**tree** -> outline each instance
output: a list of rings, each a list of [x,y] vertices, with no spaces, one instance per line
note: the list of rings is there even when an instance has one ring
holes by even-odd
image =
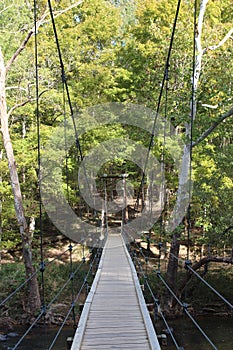
[[[187,2],[182,3],[176,29],[169,70],[169,89],[167,99],[167,114],[179,133],[182,133],[185,143],[178,185],[174,179],[174,174],[172,169],[167,187],[174,193],[178,193],[177,198],[172,194],[171,200],[176,202],[172,213],[167,212],[166,217],[170,215],[173,219],[167,223],[168,238],[172,236],[170,258],[167,273],[168,280],[171,286],[176,288],[177,259],[179,252],[180,237],[183,232],[182,224],[174,231],[181,219],[178,214],[185,211],[180,209],[187,200],[189,195],[187,186],[189,177],[189,168],[190,146],[193,153],[192,176],[195,181],[193,193],[195,205],[191,205],[191,216],[202,217],[207,213],[209,222],[213,229],[208,231],[206,239],[211,240],[216,221],[213,225],[213,208],[218,227],[224,227],[229,233],[230,217],[227,213],[221,215],[221,223],[217,215],[226,208],[231,208],[232,200],[227,189],[232,187],[229,165],[219,153],[224,151],[220,145],[226,137],[228,128],[231,127],[232,105],[232,62],[231,58],[232,54],[232,24],[230,20],[228,7],[231,3],[211,2],[205,1],[200,2],[197,12],[196,35],[195,39],[196,51],[193,90],[194,96],[192,110],[190,106],[191,86],[192,48],[194,24],[190,15],[193,11],[192,4]],[[140,1],[135,3],[135,21],[131,22],[124,37],[124,44],[119,51],[118,63],[125,70],[118,82],[118,98],[122,101],[131,101],[144,104],[155,109],[160,87],[164,65],[160,63],[165,59],[172,28],[176,2],[159,1],[159,2]],[[212,189],[208,196],[208,203],[203,201],[198,188],[202,187],[201,181],[209,172],[208,186]],[[216,151],[208,156],[215,165],[215,171],[211,173],[210,162],[202,162],[201,158],[205,157],[212,146]],[[193,118],[193,145],[190,140],[191,126],[190,119],[191,113]],[[224,179],[216,181],[217,172],[220,179],[224,167]],[[206,212],[203,207],[206,203],[212,210]],[[193,227],[198,224],[198,219],[193,218]],[[163,99],[161,106],[162,113],[165,104]],[[213,144],[216,135],[221,136]],[[216,231],[214,242],[219,235]],[[216,205],[212,205],[214,197]],[[187,220],[183,222],[187,228]],[[225,146],[224,152],[229,152]],[[231,140],[227,137],[228,145]],[[203,166],[198,170],[197,165]]]
[[[28,90],[29,97],[20,101],[7,110],[6,93],[6,80],[15,63],[18,58],[29,44],[30,39],[34,34],[35,29],[32,24],[32,14],[30,5],[22,0],[18,7],[13,9],[13,11],[20,10],[20,5],[25,6],[25,12],[20,17],[23,22],[18,21],[16,24],[15,34],[11,49],[6,48],[7,56],[9,56],[7,63],[5,64],[2,50],[0,44],[0,111],[1,129],[2,137],[8,163],[11,184],[14,200],[15,211],[19,227],[19,231],[21,236],[23,259],[25,265],[26,277],[29,278],[36,271],[33,265],[32,250],[33,231],[30,230],[29,224],[25,215],[25,210],[23,204],[24,200],[22,195],[18,172],[9,127],[9,118],[12,112],[22,107],[34,100]],[[29,304],[28,304],[30,312],[32,316],[41,305],[37,276],[35,275],[30,279],[28,284],[29,288]],[[40,26],[46,22],[49,14],[48,10],[44,10],[42,5],[42,14],[36,25],[38,30]],[[7,12],[12,10],[12,6],[6,2],[2,4],[2,8],[0,14],[2,15],[7,13],[6,17],[11,16]],[[65,10],[56,12],[55,15],[57,16],[78,5],[79,2],[67,7]],[[20,82],[15,89],[21,89]],[[22,23],[24,27],[22,31]],[[31,85],[28,82],[28,87]]]
[[[195,67],[193,81],[193,91],[194,97],[191,106],[190,116],[193,118],[193,123],[195,122],[197,111],[197,100],[200,76],[202,71],[202,59],[204,54],[208,52],[210,48],[217,49],[223,45],[231,36],[233,29],[231,28],[221,41],[216,45],[203,49],[201,40],[202,38],[204,17],[208,0],[203,0],[200,4],[195,40],[196,47]],[[207,130],[202,133],[193,144],[190,143],[191,127],[191,121],[186,122],[185,129],[185,133],[187,136],[187,142],[185,146],[182,161],[181,173],[179,179],[179,183],[177,199],[175,209],[178,213],[181,205],[186,200],[184,196],[187,196],[187,191],[183,192],[183,187],[188,181],[190,160],[189,162],[190,147],[192,148],[197,145],[211,134],[217,126],[218,126],[227,118],[233,115],[233,108],[230,108],[227,112],[223,113],[219,117]],[[176,274],[178,265],[177,260],[179,252],[179,234],[173,233],[167,272],[167,276],[168,282],[171,286],[175,287]],[[176,218],[176,213],[174,213],[174,214]]]
[[[16,215],[19,226],[19,229],[22,241],[22,248],[23,258],[25,266],[26,272],[26,278],[30,277],[35,271],[32,261],[32,232],[30,232],[26,218],[24,213],[23,202],[19,179],[17,169],[17,165],[15,159],[9,130],[9,126],[8,122],[9,116],[7,110],[5,86],[6,86],[6,80],[7,74],[13,62],[16,58],[16,53],[13,60],[13,56],[10,61],[5,65],[1,48],[0,49],[0,108],[1,130],[4,146],[6,153],[10,175],[12,190],[14,197],[14,202]],[[29,286],[29,303],[30,311],[33,315],[40,306],[40,297],[39,288],[36,275],[30,279]],[[25,43],[21,44],[24,45]]]
[[[224,190],[231,187],[229,161],[220,155],[231,155],[230,136],[227,130],[232,114],[231,68],[230,58],[232,54],[231,42],[232,32],[229,11],[230,1],[222,2],[218,0],[209,4],[203,0],[200,4],[196,35],[196,56],[195,60],[193,114],[194,124],[192,145],[190,145],[190,86],[192,58],[192,36],[193,24],[189,14],[193,11],[191,2],[184,2],[180,10],[169,70],[169,85],[167,114],[179,133],[183,136],[185,143],[181,174],[178,184],[177,174],[172,165],[171,157],[165,152],[165,161],[168,171],[167,186],[172,194],[170,198],[174,208],[173,215],[175,220],[168,223],[169,239],[172,234],[173,228],[179,224],[179,218],[176,214],[184,200],[182,185],[187,182],[189,175],[189,155],[191,146],[193,153],[193,177],[196,183],[194,191],[195,206],[190,207],[196,218],[195,227],[205,227],[205,241],[211,236],[216,240],[222,226],[227,233],[231,230],[230,215],[224,215],[222,202],[228,202],[226,207],[230,208],[229,194]],[[60,44],[64,61],[67,82],[69,86],[74,109],[77,110],[98,104],[115,101],[136,103],[155,109],[159,94],[164,67],[164,63],[170,38],[176,5],[176,1],[108,1],[100,0],[71,3],[67,0],[54,3],[54,12]],[[16,17],[15,8],[6,0],[0,10],[2,36],[0,36],[1,58],[1,121],[4,143],[8,159],[17,216],[23,241],[26,260],[32,256],[25,249],[31,249],[32,236],[28,229],[29,218],[37,215],[35,208],[37,199],[36,178],[36,155],[35,146],[36,136],[33,106],[34,86],[34,69],[31,63],[33,55],[32,38],[34,34],[32,10],[28,1],[20,0],[18,5],[27,4],[12,28],[8,17]],[[37,26],[39,46],[40,96],[40,105],[42,144],[63,117],[63,109],[60,68],[46,1],[41,1]],[[107,138],[118,136],[128,137],[148,147],[149,139],[146,132],[141,132],[130,126],[112,126],[93,130],[81,136],[81,141],[84,154]],[[123,159],[104,165],[103,170],[130,169],[134,177],[134,182],[138,188],[141,177],[139,169]],[[76,197],[77,185],[76,181],[77,161],[71,148],[69,163],[69,184],[72,190],[72,202],[75,207],[78,201]],[[180,236],[184,230],[181,225],[173,235],[171,253],[178,257]],[[170,258],[168,273],[169,283],[173,284],[177,270],[176,259]],[[156,157],[160,157],[162,145],[160,140],[156,140],[152,151]],[[6,206],[6,190],[9,195],[9,186],[5,186],[3,197]],[[163,98],[161,105],[162,115],[166,104]],[[224,168],[224,177],[217,176],[220,170]],[[165,218],[169,216],[171,209],[166,207]],[[205,224],[203,220],[202,210],[205,210]],[[220,191],[225,193],[219,201]],[[199,171],[199,166],[204,167],[205,171]],[[221,209],[221,221],[217,216]],[[204,196],[205,203],[201,200],[199,196]],[[29,209],[24,205],[30,202]],[[213,235],[212,227],[216,228]],[[5,163],[0,166],[5,169]]]

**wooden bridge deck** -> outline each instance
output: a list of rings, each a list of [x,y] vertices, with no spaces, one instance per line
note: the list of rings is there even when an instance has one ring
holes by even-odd
[[[90,292],[86,301],[72,345],[71,350],[104,349],[125,349],[156,350],[160,348],[141,290],[135,269],[132,262],[125,245],[120,235],[112,235],[110,234],[105,245],[98,270]]]

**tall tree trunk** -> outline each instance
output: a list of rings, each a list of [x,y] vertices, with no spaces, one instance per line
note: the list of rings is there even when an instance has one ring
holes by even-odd
[[[1,245],[2,237],[2,229],[3,231],[2,224],[2,199],[0,196],[0,245]],[[0,161],[2,161],[3,157],[3,150],[1,150],[0,153]],[[1,251],[1,247],[0,248],[0,271],[1,269],[1,261],[2,263],[1,256],[2,258]],[[2,182],[2,175],[0,172],[0,185]]]
[[[179,238],[180,238],[180,234],[176,233],[174,233],[172,237],[171,247],[170,248],[170,252],[167,270],[166,278],[168,283],[171,288],[175,291],[177,287],[177,278],[178,260],[177,258],[179,254],[180,243]]]
[[[198,19],[198,23],[195,24],[196,28],[195,39],[196,50],[195,65],[193,75],[193,97],[190,106],[190,120],[186,123],[185,128],[187,141],[184,148],[181,164],[181,166],[176,204],[167,227],[168,232],[172,232],[179,224],[183,218],[183,214],[187,209],[189,204],[191,187],[190,180],[190,151],[192,146],[190,138],[191,138],[191,117],[193,123],[196,116],[196,109],[197,105],[196,96],[201,70],[203,52],[201,43],[201,39],[204,16],[208,0],[202,0],[200,4]],[[166,276],[168,283],[173,290],[176,291],[177,287],[176,283],[178,266],[178,259],[180,243],[179,242],[179,234],[174,233],[172,237],[169,259]],[[168,304],[173,308],[173,300],[168,297]]]
[[[196,115],[196,107],[197,105],[196,96],[201,70],[203,51],[201,43],[201,39],[204,16],[208,0],[202,0],[199,9],[198,22],[196,25],[195,41],[196,49],[195,66],[193,74],[193,99],[190,105],[190,121],[187,122],[185,126],[186,132],[187,142],[184,149],[181,165],[177,198],[175,207],[171,216],[172,218],[169,223],[167,228],[168,232],[172,232],[179,224],[183,218],[183,214],[188,207],[189,203],[189,197],[190,186],[189,182],[190,156],[190,147],[192,147],[190,140],[191,130],[191,116],[194,122]],[[167,277],[171,285],[176,279],[178,264],[176,264],[174,256],[178,257],[179,249],[179,243],[178,239],[179,237],[175,234],[173,234],[172,242],[170,252],[169,261],[167,271]]]
[[[6,76],[6,68],[4,63],[4,59],[0,47],[0,111],[1,129],[5,151],[8,160],[8,164],[12,189],[14,198],[14,202],[15,210],[22,242],[22,250],[23,258],[25,266],[26,273],[26,277],[29,277],[35,270],[32,261],[32,235],[29,231],[28,225],[24,213],[22,197],[18,175],[16,162],[15,161],[13,149],[9,131],[8,118],[6,100],[5,90]],[[31,314],[34,314],[37,309],[40,308],[41,303],[37,278],[35,275],[28,283],[29,289],[29,309]]]

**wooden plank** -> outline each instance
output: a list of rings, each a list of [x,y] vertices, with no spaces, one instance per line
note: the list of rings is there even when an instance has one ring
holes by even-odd
[[[152,326],[148,324],[148,319],[142,314],[146,311],[141,307],[140,303],[145,302],[140,299],[139,283],[135,282],[135,274],[120,235],[109,235],[102,256],[99,269],[88,297],[88,305],[85,304],[71,350],[104,349],[121,349],[160,350],[155,332],[147,329]],[[150,340],[149,337],[154,337],[154,340]]]

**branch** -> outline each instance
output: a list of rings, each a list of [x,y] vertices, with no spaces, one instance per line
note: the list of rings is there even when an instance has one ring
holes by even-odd
[[[13,112],[15,110],[20,107],[24,106],[28,103],[33,102],[31,101],[35,101],[35,99],[27,99],[29,100],[25,100],[25,101],[14,106],[10,109],[7,115],[8,115],[8,119]]]
[[[9,118],[11,114],[12,114],[15,109],[16,111],[16,109],[24,106],[28,103],[36,101],[36,99],[35,98],[31,99],[33,98],[29,98],[29,99],[24,101],[24,102],[18,104],[12,107],[7,114],[8,118]],[[44,90],[39,94],[39,98],[46,92],[51,90],[46,89]]]
[[[34,33],[35,32],[35,28],[33,27],[28,33],[26,37],[22,42],[18,49],[15,52],[7,63],[6,66],[6,75],[11,66],[17,58],[22,51],[23,51],[31,37]],[[50,22],[50,20],[47,20],[46,22],[46,18],[49,14],[50,13],[46,10],[42,17],[41,18],[37,23],[36,26],[36,31],[38,31],[39,27],[44,24]],[[80,5],[83,1],[79,1],[63,10],[59,11],[56,12],[56,17],[68,11],[76,6]]]
[[[225,229],[220,235],[222,236],[229,232],[229,231],[233,229],[233,225],[231,225]]]
[[[192,269],[195,271],[199,269],[203,266],[211,262],[220,263],[222,263],[233,264],[233,258],[231,257],[222,257],[212,256],[208,256],[201,259],[201,260],[194,264],[193,263]],[[193,275],[193,274],[189,269],[188,272],[183,278],[180,283],[178,293],[176,294],[181,295],[186,285]]]
[[[65,13],[73,8],[78,6],[83,3],[83,0],[81,0],[79,1],[65,9],[64,10],[54,11],[54,19],[55,19],[62,14]],[[43,25],[49,23],[51,21],[50,17],[49,19],[44,21],[43,24]],[[49,13],[49,10],[48,13],[47,12],[46,17]]]
[[[35,31],[31,29],[28,33],[26,37],[23,41],[20,46],[15,52],[11,58],[6,65],[6,75],[11,66],[18,56],[24,49],[25,48],[27,43],[34,32]]]
[[[7,10],[8,9],[14,5],[10,5],[6,7],[0,11],[0,14]]]
[[[217,49],[223,45],[229,38],[231,38],[232,33],[233,35],[233,29],[232,27],[229,31],[221,41],[216,45],[210,46],[204,50],[204,54],[205,53],[210,50],[212,50],[212,51]]]
[[[216,109],[218,108],[218,104],[216,105],[202,104],[202,106],[207,108]]]
[[[233,115],[233,106],[229,111],[220,116],[203,134],[194,142],[192,143],[192,147],[196,146],[197,145],[202,141],[220,124],[227,118]]]
[[[6,87],[5,90],[11,90],[16,89],[27,92],[29,91],[25,88],[18,86],[8,86],[10,87]]]
[[[208,256],[203,258],[192,266],[192,269],[195,271],[199,269],[204,265],[210,262],[222,263],[233,264],[233,260],[232,257],[224,257],[212,256]]]
[[[54,17],[55,18],[64,13],[75,7],[76,7],[83,3],[83,0],[81,0],[77,2],[65,9],[64,10],[56,11]]]
[[[34,33],[35,32],[35,28],[33,27],[28,33],[26,37],[22,42],[18,49],[15,52],[7,63],[6,66],[6,75],[11,66],[17,58],[22,51],[23,51],[31,37]],[[44,21],[48,14],[48,11],[45,11],[45,12],[41,18],[37,23],[36,26],[36,30],[38,30],[40,26],[44,23]]]

